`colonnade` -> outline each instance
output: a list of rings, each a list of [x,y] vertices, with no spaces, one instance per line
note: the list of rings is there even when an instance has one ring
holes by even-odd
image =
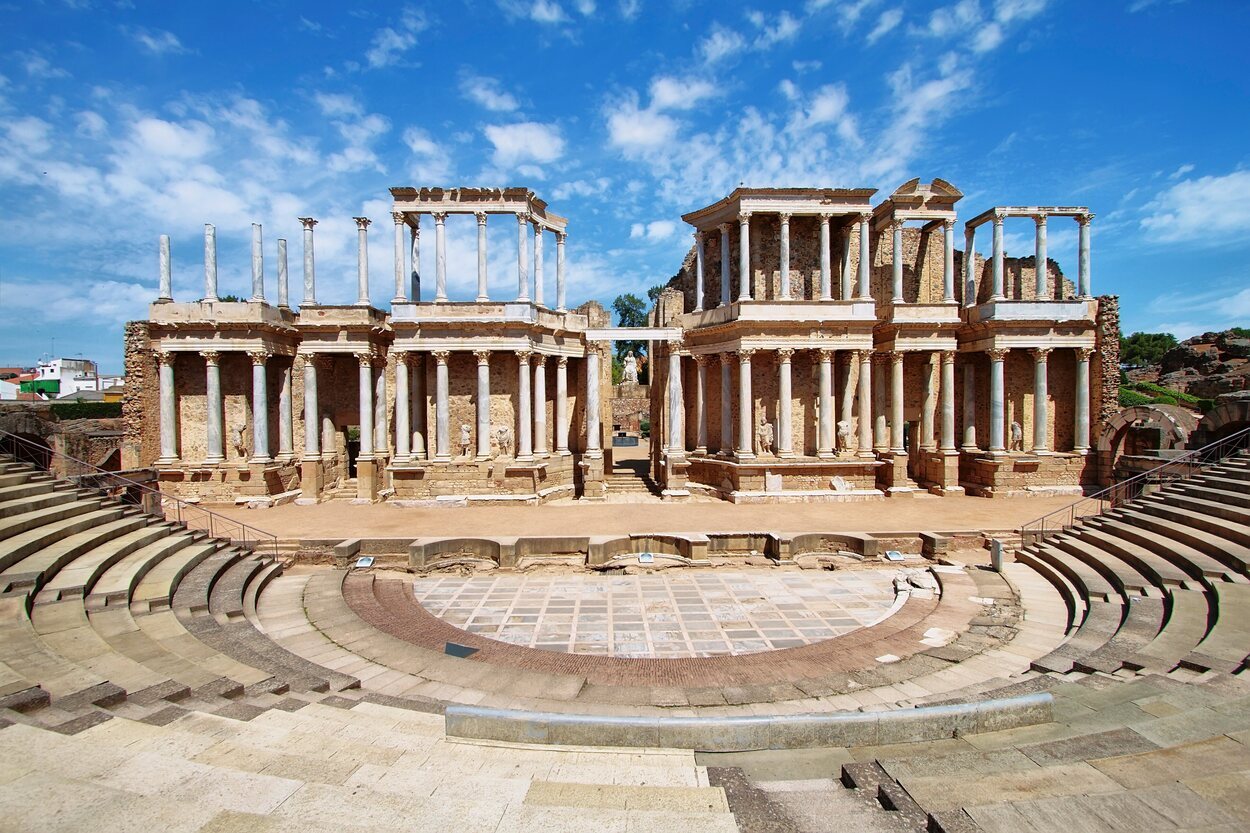
[[[904,263],[901,254],[903,246],[903,228],[908,218],[902,217],[891,218],[889,226],[891,232],[892,254],[892,284],[891,301],[895,304],[904,303]],[[954,236],[955,218],[947,218],[940,221],[943,229],[943,303],[955,303]]]
[[[1035,294],[1038,301],[1055,300],[1048,278],[1048,212],[1031,215],[1035,223]],[[1004,221],[1009,216],[1022,216],[996,210],[991,218],[993,227],[991,266],[991,301],[1007,300],[1005,285]],[[1078,261],[1077,294],[1080,299],[1091,299],[1091,225],[1095,215],[1091,213],[1065,214],[1059,216],[1072,216],[1078,224]],[[965,228],[965,306],[976,305],[975,289],[977,276],[975,265],[975,225],[967,224]]]

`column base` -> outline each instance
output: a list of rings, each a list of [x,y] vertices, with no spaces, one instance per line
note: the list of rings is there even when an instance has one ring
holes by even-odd
[[[357,493],[356,500],[371,503],[377,501],[378,489],[378,479],[377,462],[372,459],[363,460],[358,458],[356,467],[357,475]]]
[[[158,457],[154,462],[154,466],[172,466],[180,464],[180,459],[176,457]]]
[[[821,459],[832,459],[837,457],[834,451],[830,449],[823,450],[819,450],[816,456]]]
[[[320,460],[313,459],[301,461],[301,496],[300,500],[315,503],[320,500],[323,482],[323,474]]]
[[[212,466],[219,465],[225,462],[224,456],[216,455],[215,456],[205,457],[202,464],[206,466]]]
[[[401,296],[397,296],[391,299],[391,304],[407,304],[409,300],[405,297]]]
[[[275,459],[265,456],[267,457],[253,457],[248,459],[247,462],[248,466],[255,465],[265,465],[273,463]]]

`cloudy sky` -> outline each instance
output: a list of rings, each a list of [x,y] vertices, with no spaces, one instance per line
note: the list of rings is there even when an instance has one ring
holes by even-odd
[[[203,294],[202,224],[217,225],[222,291],[249,294],[250,222],[264,223],[268,289],[273,296],[277,238],[291,239],[292,279],[299,280],[299,215],[317,216],[318,295],[327,304],[355,300],[355,228],[350,217],[363,213],[377,221],[370,238],[373,301],[384,308],[392,292],[388,187],[398,185],[526,185],[569,219],[570,304],[643,290],[672,276],[691,240],[679,214],[716,200],[738,185],[876,187],[879,200],[908,178],[946,178],[962,190],[965,219],[995,204],[1087,204],[1094,212],[1094,290],[1121,295],[1125,331],[1169,329],[1179,336],[1250,321],[1250,88],[1242,38],[1250,28],[1250,4],[1233,0],[929,0],[816,0],[746,4],[682,0],[470,0],[460,3],[325,4],[279,0],[177,4],[88,0],[0,2],[0,364],[31,364],[44,353],[96,357],[106,369],[120,369],[122,322],[143,316],[157,289],[157,235],[172,235],[175,298],[188,301]],[[451,295],[473,297],[475,228],[469,219],[448,224]],[[503,297],[515,283],[515,224],[499,222],[490,228],[492,283]],[[1051,225],[1051,255],[1074,275],[1075,223]],[[1031,253],[1032,224],[1018,219],[1006,227],[1009,254]]]

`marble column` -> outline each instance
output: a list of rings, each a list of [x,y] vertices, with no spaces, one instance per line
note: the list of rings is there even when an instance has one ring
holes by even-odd
[[[365,217],[354,217],[358,230],[358,269],[358,297],[356,305],[363,306],[370,306],[368,279],[368,263],[367,230],[372,221]]]
[[[483,212],[475,212],[477,227],[477,292],[475,300],[479,302],[489,301],[488,284],[487,231],[487,214]]]
[[[533,223],[533,248],[534,291],[533,296],[535,305],[544,306],[544,272],[543,241],[544,231],[541,223],[536,220]]]
[[[293,418],[293,366],[288,364],[281,368],[281,382],[279,394],[278,449],[277,460],[284,462],[289,462],[294,459],[293,436],[294,429]]]
[[[860,360],[859,351],[849,351],[847,355],[846,368],[840,406],[840,420],[846,421],[849,429],[852,423],[853,413],[857,395]],[[834,428],[835,450],[850,450],[851,438],[847,437],[847,448],[843,449],[838,448],[836,432],[838,422],[834,421]],[[833,367],[835,384],[837,378],[835,361]]]
[[[557,312],[563,312],[567,310],[566,298],[565,253],[566,233],[562,231],[556,233],[556,286]]]
[[[167,303],[172,302],[172,272],[169,234],[161,234],[159,238],[159,289],[157,303]]]
[[[706,454],[708,449],[708,430],[706,400],[708,354],[697,354],[692,357],[696,365],[695,392],[694,400],[696,428],[696,442],[695,453]]]
[[[723,223],[718,226],[720,233],[721,254],[720,269],[720,293],[719,306],[727,306],[731,301],[731,272],[730,259],[731,255],[730,234],[731,224]]]
[[[215,227],[211,224],[205,224],[204,260],[205,272],[205,292],[204,301],[215,302],[219,300],[217,292],[218,282],[216,236]]]
[[[851,271],[850,243],[851,233],[851,224],[847,223],[841,227],[840,236],[842,251],[840,278],[840,290],[839,299],[845,301],[853,298],[853,275]]]
[[[992,258],[992,289],[990,301],[1005,300],[1004,287],[1004,261],[1005,257],[1003,237],[1004,216],[996,214],[993,219]]]
[[[160,444],[161,452],[157,464],[170,464],[178,461],[178,426],[174,369],[175,354],[169,351],[157,351],[156,356],[159,365],[158,374],[160,413]]]
[[[261,224],[252,223],[252,232],[251,265],[252,287],[252,294],[248,301],[264,303],[265,299],[264,288],[262,230]]]
[[[547,422],[546,417],[546,373],[545,364],[548,356],[536,354],[534,358],[533,381],[533,412],[534,452],[537,457],[549,457]]]
[[[406,286],[407,282],[406,267],[407,244],[404,233],[405,214],[401,212],[391,212],[394,223],[394,272],[395,294],[391,304],[402,304],[407,302]]]
[[[721,394],[720,399],[721,413],[720,418],[721,438],[718,453],[728,455],[732,453],[733,449],[732,416],[732,390],[731,367],[734,357],[733,353],[728,352],[720,354],[721,370]]]
[[[1091,213],[1078,216],[1077,221],[1079,225],[1078,246],[1078,296],[1083,299],[1091,298],[1091,262],[1090,247],[1091,223],[1095,215]]]
[[[427,458],[428,440],[428,413],[426,391],[426,371],[427,365],[424,356],[429,355],[413,352],[408,355],[412,366],[410,377],[412,383],[410,416],[411,424],[411,457],[415,460],[423,460]]]
[[[704,243],[702,231],[695,231],[693,235],[695,242],[695,303],[694,312],[703,312],[704,302]]]
[[[304,422],[304,461],[315,461],[320,459],[320,427],[318,395],[318,355],[302,355],[303,367]]]
[[[834,457],[835,417],[833,403],[833,371],[834,351],[826,349],[817,350],[819,361],[818,420],[817,441],[817,456],[824,458]]]
[[[871,214],[866,212],[859,215],[859,267],[858,274],[859,282],[857,299],[862,300],[871,300],[871,289],[870,285],[871,271],[870,228]]]
[[[375,456],[382,457],[390,456],[390,441],[388,413],[387,407],[388,399],[387,393],[386,362],[384,357],[380,357],[374,373],[374,434],[375,438],[374,445]]]
[[[753,439],[754,427],[751,358],[756,350],[749,348],[743,348],[738,351],[739,361],[739,411],[738,456],[743,459],[753,459],[755,455],[753,448]]]
[[[420,213],[414,213],[412,224],[410,228],[411,248],[410,259],[411,263],[410,276],[410,296],[413,303],[420,303],[422,299],[420,265]]]
[[[781,348],[777,350],[778,370],[778,413],[777,452],[779,457],[794,457],[792,421],[792,398],[791,385],[793,348]]]
[[[600,418],[600,360],[603,347],[600,343],[589,343],[586,348],[587,397],[586,409],[587,435],[586,456],[592,458],[602,457]]]
[[[990,400],[989,453],[994,454],[1002,454],[1006,451],[1005,442],[1005,398],[1004,371],[1005,361],[1009,351],[1002,348],[994,348],[987,351],[990,359]]]
[[[396,446],[394,462],[400,464],[409,462],[411,458],[411,405],[410,401],[411,387],[409,370],[411,355],[408,351],[396,351],[395,357],[396,402],[395,407],[395,436]]]
[[[286,239],[278,238],[277,243],[278,267],[278,307],[282,309],[289,309],[288,259],[287,243]]]
[[[830,228],[831,214],[823,213],[819,216],[820,232],[820,270],[819,301],[832,301],[831,247]]]
[[[532,419],[530,365],[531,351],[521,350],[516,353],[518,361],[518,400],[516,457],[518,461],[533,461],[532,438]]]
[[[779,216],[780,230],[779,235],[780,239],[779,262],[779,286],[778,299],[783,300],[789,300],[791,296],[790,291],[790,213],[781,212]]]
[[[936,402],[935,375],[940,375],[940,356],[935,352],[930,352],[928,360],[922,367],[922,400],[919,431],[919,437],[914,440],[914,447],[923,450],[931,450],[936,447],[935,430]]]
[[[750,261],[750,212],[743,212],[738,215],[739,229],[739,263],[740,283],[738,301],[752,300],[752,271]]]
[[[942,221],[943,229],[944,252],[943,275],[943,300],[946,304],[955,302],[954,238],[955,219],[946,219]]]
[[[859,362],[859,376],[857,381],[859,418],[858,423],[858,456],[862,458],[870,458],[874,457],[872,430],[873,421],[872,408],[872,361],[873,351],[869,350],[856,351]]]
[[[1047,238],[1047,215],[1041,213],[1034,218],[1036,226],[1035,235],[1035,280],[1036,296],[1038,300],[1052,300],[1052,295],[1047,275],[1048,267]]]
[[[367,350],[355,353],[358,363],[358,394],[359,450],[356,460],[372,460],[374,451],[373,363],[374,359],[373,354]]]
[[[965,225],[964,276],[964,307],[970,307],[977,304],[975,236],[975,227]]]
[[[873,447],[875,451],[884,452],[889,448],[889,422],[887,413],[886,392],[886,375],[884,367],[879,367],[873,379],[872,396],[872,411],[874,415],[873,426]],[[874,352],[872,359],[875,364],[884,365],[887,357],[883,354]]]
[[[955,355],[954,351],[942,351],[940,355],[941,359],[940,405],[941,411],[940,450],[951,454],[956,450],[955,443],[955,376],[954,369]]]
[[[317,304],[315,289],[315,266],[313,228],[318,221],[310,217],[300,217],[299,220],[303,227],[303,298],[301,306],[312,306]]]
[[[1048,407],[1048,356],[1052,349],[1048,347],[1038,347],[1031,350],[1035,362],[1034,372],[1033,443],[1033,454],[1050,454],[1049,444]]]
[[[528,234],[529,220],[526,214],[517,212],[518,230],[518,288],[517,301],[526,302],[530,300],[529,291],[528,268]]]
[[[904,351],[894,350],[889,353],[891,364],[890,419],[890,451],[897,454],[905,452],[904,441]]]
[[[252,408],[253,430],[253,453],[249,463],[266,463],[271,462],[269,447],[268,397],[267,384],[267,362],[270,355],[267,351],[249,352],[252,363]]]
[[[209,464],[216,464],[224,462],[223,405],[220,378],[220,361],[221,353],[217,351],[204,351],[202,355],[206,364],[206,451],[204,463]]]
[[[446,212],[431,212],[435,222],[435,242],[436,292],[434,300],[437,304],[448,301],[446,277],[446,237],[445,228]]]
[[[489,350],[474,351],[477,370],[477,380],[475,404],[476,430],[476,457],[480,460],[490,459],[491,450],[490,395],[490,369],[489,365],[491,353]]]
[[[891,221],[890,226],[892,238],[892,294],[891,299],[894,304],[904,303],[903,286],[904,265],[903,260],[903,221],[896,219]]]
[[[668,346],[669,351],[668,358],[668,449],[671,454],[685,454],[684,423],[684,412],[680,342],[670,342]]]
[[[974,452],[978,450],[976,431],[976,378],[975,367],[973,362],[975,354],[966,354],[963,370],[963,437],[962,450],[966,452]]]
[[[562,455],[569,455],[568,441],[569,427],[567,413],[567,399],[568,395],[567,376],[568,356],[558,356],[556,362],[556,392],[554,404],[555,436],[556,453]]]
[[[448,363],[450,355],[449,351],[442,350],[431,352],[436,361],[435,422],[435,462],[448,462],[451,458],[450,448],[449,383]]]
[[[1077,348],[1075,352],[1076,357],[1075,380],[1075,418],[1074,451],[1078,453],[1088,453],[1090,446],[1090,359],[1094,351],[1090,348]]]

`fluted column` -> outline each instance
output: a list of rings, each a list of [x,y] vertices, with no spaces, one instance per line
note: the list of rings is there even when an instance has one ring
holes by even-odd
[[[740,276],[739,301],[752,300],[752,273],[750,261],[750,212],[744,212],[738,215],[739,229],[739,266]]]
[[[204,262],[205,270],[205,295],[203,301],[215,302],[219,300],[217,292],[218,282],[216,238],[215,227],[211,224],[205,224]]]
[[[791,296],[789,275],[790,263],[790,213],[781,212],[779,216],[780,229],[779,272],[779,288],[778,299],[783,300],[789,300]]]
[[[942,351],[940,355],[941,365],[940,404],[941,411],[940,450],[949,453],[955,451],[955,399],[954,395],[955,379],[954,367],[955,355],[954,351]]]
[[[1076,352],[1075,389],[1075,418],[1074,451],[1078,453],[1088,453],[1090,446],[1090,359],[1094,351],[1090,348],[1078,348]]]
[[[434,460],[438,462],[446,462],[450,460],[449,389],[449,373],[448,364],[450,351],[441,350],[432,352],[436,362],[435,418],[436,416]]]
[[[356,304],[362,306],[370,306],[369,292],[367,229],[372,221],[365,217],[354,217],[358,230],[358,298]]]
[[[721,435],[719,453],[728,455],[732,453],[733,445],[732,420],[732,390],[731,367],[734,357],[733,353],[728,352],[720,354],[721,370],[721,391],[720,402],[721,410],[720,421]]]
[[[897,304],[903,303],[904,299],[903,290],[903,233],[903,220],[896,219],[891,221],[890,226],[892,237],[892,303]]]
[[[556,284],[557,312],[563,312],[567,310],[566,298],[565,256],[566,232],[556,232]]]
[[[887,359],[885,354],[873,352],[873,362],[878,365],[882,365],[874,377],[872,391],[872,411],[874,415],[873,428],[873,448],[882,453],[889,449],[889,421],[887,412],[886,391],[886,375],[884,365]]]
[[[407,463],[411,458],[411,406],[410,399],[411,387],[409,371],[411,355],[408,351],[397,351],[395,355],[396,400],[395,409],[395,433],[396,447],[394,463]]]
[[[976,374],[973,359],[975,354],[967,354],[963,370],[963,436],[962,451],[972,452],[978,450],[976,431]]]
[[[530,298],[529,293],[528,268],[528,229],[529,221],[527,215],[523,213],[517,213],[518,229],[518,288],[517,301],[528,302]]]
[[[586,411],[587,435],[586,456],[594,459],[602,456],[600,432],[600,361],[603,345],[599,343],[589,343],[586,348],[587,400]]]
[[[291,365],[284,365],[281,370],[281,382],[279,394],[279,419],[278,424],[279,444],[277,459],[284,462],[289,462],[294,458],[293,437],[294,426],[293,421],[293,369]]]
[[[1049,454],[1048,405],[1048,356],[1052,349],[1048,347],[1038,347],[1031,350],[1035,362],[1033,424],[1033,453],[1038,454]]]
[[[990,424],[989,453],[994,454],[1001,454],[1005,452],[1005,398],[1004,369],[1005,361],[1009,351],[1002,348],[994,348],[987,351],[990,359]]]
[[[1005,299],[1004,288],[1004,261],[1005,257],[1003,235],[1004,217],[997,213],[993,219],[992,258],[992,285],[991,300],[1001,300]]]
[[[313,234],[313,228],[318,221],[310,217],[300,217],[299,220],[303,227],[303,298],[301,306],[317,305],[315,289],[315,264]]]
[[[704,240],[702,231],[694,231],[693,236],[695,243],[695,304],[694,311],[699,312],[703,310],[704,304]]]
[[[318,370],[319,358],[315,355],[303,355],[304,429],[304,461],[315,461],[320,459],[320,412],[318,398]]]
[[[516,353],[518,361],[518,403],[517,426],[517,451],[516,460],[521,461],[529,461],[533,459],[532,440],[532,418],[530,368],[531,351],[521,350]]]
[[[428,440],[428,414],[426,392],[426,373],[427,363],[422,353],[409,353],[412,367],[410,377],[412,383],[410,416],[411,422],[411,455],[414,460],[423,460],[427,458]]]
[[[904,355],[902,351],[894,350],[889,353],[891,364],[890,419],[890,450],[895,453],[905,452],[904,441]]]
[[[533,408],[534,454],[539,457],[545,457],[549,455],[546,413],[546,375],[545,364],[547,359],[546,355],[536,354],[534,358],[533,381]]]
[[[720,291],[719,306],[727,306],[730,302],[731,273],[730,258],[731,254],[730,237],[731,224],[723,223],[718,226],[720,233],[721,254],[720,269]]]
[[[206,446],[205,463],[214,464],[224,462],[223,406],[220,379],[220,351],[204,351],[202,355],[206,364]]]
[[[533,242],[534,292],[533,297],[535,305],[542,306],[544,302],[544,288],[543,225],[536,219],[533,223]]]
[[[751,359],[756,350],[749,348],[743,348],[738,351],[739,361],[739,416],[738,457],[752,460],[755,456],[753,448],[753,438],[754,428]]]
[[[1052,300],[1052,294],[1047,276],[1048,266],[1047,239],[1047,215],[1039,214],[1034,217],[1036,226],[1035,235],[1035,287],[1037,300]]]
[[[780,457],[795,457],[793,445],[792,418],[792,404],[791,385],[793,348],[781,348],[777,350],[778,372],[778,413],[777,452]]]
[[[927,362],[922,367],[923,376],[922,383],[922,401],[920,418],[919,435],[913,442],[914,447],[924,450],[933,450],[936,446],[934,425],[936,413],[936,392],[935,370],[940,376],[939,354],[930,351]]]
[[[696,429],[696,442],[695,453],[706,454],[708,449],[708,431],[706,401],[708,356],[704,354],[697,354],[692,357],[696,365],[695,393],[694,398]]]
[[[850,244],[851,232],[851,226],[848,222],[841,227],[840,238],[842,249],[842,254],[840,276],[840,290],[839,299],[844,301],[853,298],[853,275],[851,269]]]
[[[392,212],[391,214],[394,224],[394,272],[395,294],[391,304],[407,303],[406,286],[407,282],[406,267],[407,244],[404,233],[404,224],[405,216],[403,212]]]
[[[964,272],[964,307],[974,306],[977,302],[975,236],[975,227],[965,226]]]
[[[411,263],[410,274],[410,290],[411,298],[414,303],[420,303],[422,299],[420,264],[420,213],[414,213],[410,230],[411,250],[410,259]]]
[[[1091,239],[1091,223],[1095,215],[1091,213],[1078,216],[1077,221],[1079,225],[1078,246],[1078,294],[1080,298],[1087,299],[1091,297],[1091,255],[1090,251]]]
[[[487,214],[483,212],[475,212],[477,227],[477,290],[476,301],[481,302],[489,301],[488,284],[487,230]]]
[[[567,412],[567,405],[568,393],[567,378],[568,356],[558,356],[556,363],[556,396],[554,404],[555,433],[556,453],[566,456],[569,452],[568,444],[569,428]]]
[[[859,215],[859,282],[857,299],[862,300],[871,300],[871,294],[870,280],[871,276],[870,229],[871,214],[866,212]]]
[[[819,361],[819,408],[817,440],[817,456],[826,458],[834,456],[834,438],[835,422],[833,410],[833,369],[834,351],[823,349],[818,351]]]
[[[944,219],[943,224],[944,258],[943,267],[943,300],[946,304],[955,302],[954,251],[954,219]]]
[[[831,248],[830,227],[831,214],[823,213],[819,216],[820,232],[820,273],[819,300],[824,301],[832,300]]]
[[[157,303],[167,303],[172,301],[172,271],[169,234],[161,234],[159,238],[159,289]]]
[[[285,239],[279,238],[277,242],[278,262],[278,307],[282,309],[289,309],[288,256],[287,243]]]
[[[158,374],[160,413],[160,441],[161,453],[157,463],[166,464],[178,462],[178,429],[174,369],[175,354],[168,351],[157,351],[156,356],[159,365]]]
[[[252,232],[251,265],[252,287],[252,294],[249,300],[253,302],[265,302],[264,288],[262,230],[261,224],[252,223]]]
[[[256,463],[266,463],[271,461],[269,449],[268,401],[267,386],[267,361],[270,354],[265,351],[249,352],[252,363],[252,377],[253,454],[249,462]]]
[[[358,363],[358,412],[360,448],[356,460],[372,460],[374,451],[373,363],[374,359],[373,354],[367,350],[355,353]]]
[[[475,405],[476,429],[476,456],[480,461],[490,458],[491,447],[490,424],[490,370],[489,363],[491,354],[489,350],[473,351],[476,358],[477,378]]]
[[[858,396],[859,419],[858,424],[858,447],[857,456],[864,458],[870,458],[874,456],[872,432],[873,417],[872,412],[872,389],[873,385],[872,370],[872,361],[873,351],[869,350],[857,351],[859,363]]]
[[[668,364],[668,449],[671,454],[685,454],[684,428],[684,414],[680,342],[669,342]]]
[[[435,302],[444,302],[448,301],[447,290],[446,265],[446,237],[445,228],[446,212],[431,212],[435,222],[435,247],[436,287]]]

